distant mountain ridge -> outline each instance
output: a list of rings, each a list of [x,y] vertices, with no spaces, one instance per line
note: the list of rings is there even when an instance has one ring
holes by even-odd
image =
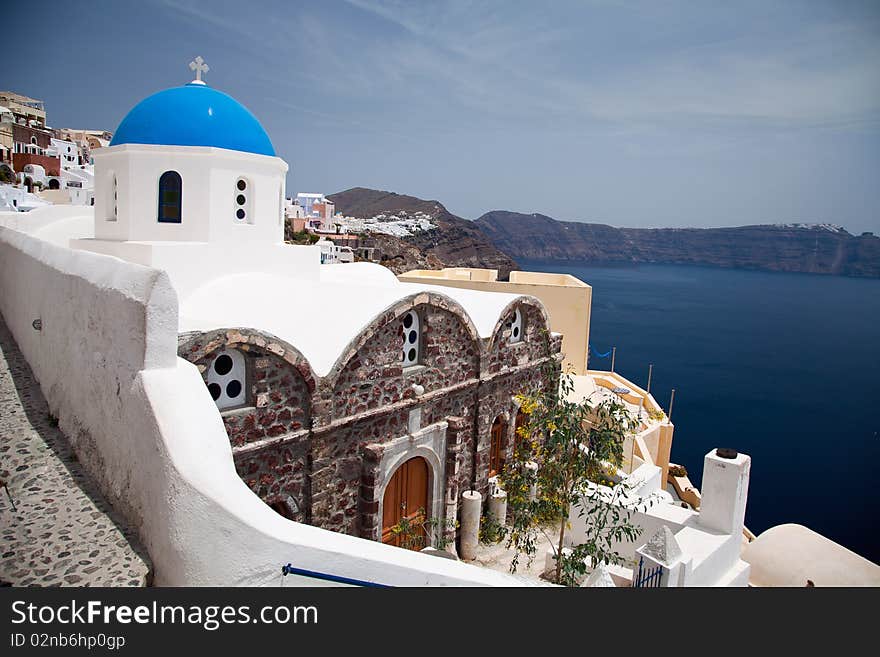
[[[437,229],[402,238],[385,235],[372,235],[383,256],[383,263],[397,273],[419,268],[436,269],[448,266],[476,267],[498,269],[499,275],[505,278],[512,269],[518,269],[517,263],[508,255],[499,250],[473,222],[453,215],[439,201],[422,199],[392,192],[358,187],[329,195],[337,210],[346,215],[361,218],[370,218],[380,214],[390,214],[402,211],[412,214],[420,212],[430,216]]]
[[[688,264],[773,271],[802,272],[880,278],[880,238],[868,233],[856,236],[833,224],[792,224],[756,225],[726,228],[668,228],[650,229],[618,228],[602,224],[559,221],[542,214],[527,214],[498,210],[483,214],[475,223],[495,246],[514,258],[539,261]]]

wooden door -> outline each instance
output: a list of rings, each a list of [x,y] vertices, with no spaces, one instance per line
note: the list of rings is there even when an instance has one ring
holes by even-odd
[[[489,462],[489,472],[488,476],[492,477],[500,473],[503,467],[504,459],[504,435],[506,426],[499,416],[493,423],[491,430]]]
[[[518,410],[517,413],[515,422],[514,443],[514,455],[524,439],[520,434],[520,429],[527,425],[527,418],[525,414],[522,410]]]
[[[416,525],[415,535],[411,536],[412,539],[424,539],[414,541],[414,545],[408,546],[414,549],[420,549],[426,545],[425,534],[422,528],[423,514],[428,514],[428,465],[424,458],[414,457],[401,465],[396,471],[387,485],[383,499],[383,520],[382,543],[401,545],[401,536],[395,534],[390,530],[405,518]]]

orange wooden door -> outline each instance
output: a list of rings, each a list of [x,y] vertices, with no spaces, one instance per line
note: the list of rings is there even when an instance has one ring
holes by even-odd
[[[383,521],[382,542],[399,546],[402,538],[390,531],[405,518],[416,525],[414,538],[425,538],[422,522],[423,514],[427,514],[428,492],[428,465],[424,458],[416,457],[407,461],[398,468],[387,485],[383,499]],[[427,544],[423,541],[417,541],[412,549],[419,549]]]
[[[489,464],[489,477],[492,477],[500,473],[503,467],[504,436],[505,428],[505,424],[500,418],[496,418],[491,429]]]

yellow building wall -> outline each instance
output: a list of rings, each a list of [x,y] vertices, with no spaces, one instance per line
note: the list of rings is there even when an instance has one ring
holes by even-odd
[[[577,374],[585,374],[589,339],[592,287],[568,274],[514,271],[510,273],[510,282],[497,281],[497,270],[473,268],[448,268],[441,270],[413,270],[399,275],[398,279],[404,282],[418,283],[451,287],[534,296],[543,303],[549,315],[551,330],[563,335],[562,349],[564,356],[563,366],[572,370]]]

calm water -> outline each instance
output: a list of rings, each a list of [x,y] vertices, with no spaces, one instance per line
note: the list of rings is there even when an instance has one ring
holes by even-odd
[[[880,280],[729,270],[688,266],[582,267],[545,263],[523,263],[523,268],[572,273],[593,287],[591,343],[600,354],[617,346],[616,371],[644,387],[649,363],[654,363],[652,394],[667,411],[671,389],[675,387],[673,460],[686,466],[693,481],[700,485],[703,455],[715,446],[728,446],[751,455],[753,460],[746,523],[756,533],[785,522],[804,524],[880,564],[880,326]],[[610,369],[610,360],[591,357],[590,368]]]

